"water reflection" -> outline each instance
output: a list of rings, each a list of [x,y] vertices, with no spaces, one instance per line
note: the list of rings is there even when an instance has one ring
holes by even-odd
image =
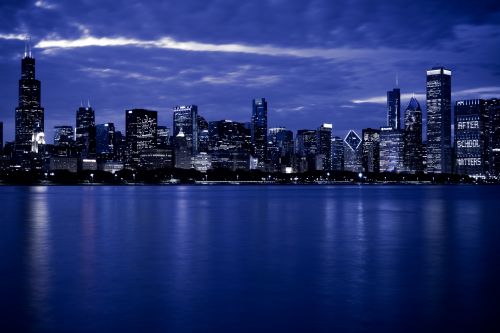
[[[0,234],[2,245],[14,237],[22,255],[10,262],[23,262],[10,270],[22,282],[12,284],[20,300],[30,313],[19,311],[19,321],[29,322],[36,332],[74,331],[165,331],[188,332],[212,330],[219,332],[250,331],[367,331],[375,326],[383,331],[404,331],[410,324],[423,331],[446,318],[479,318],[499,307],[488,298],[498,290],[499,271],[494,264],[500,251],[498,217],[500,205],[487,205],[500,201],[499,193],[491,191],[478,200],[463,200],[484,195],[480,188],[452,188],[454,192],[435,187],[348,186],[316,187],[200,187],[196,186],[132,187],[40,187],[0,192],[0,203],[5,203],[3,225],[12,232]]]
[[[44,319],[49,313],[48,297],[50,292],[51,282],[50,270],[51,246],[50,238],[49,209],[47,199],[47,187],[38,186],[29,188],[29,195],[25,203],[27,205],[29,229],[28,238],[29,269],[30,293],[31,306],[35,311],[36,317],[40,320]]]

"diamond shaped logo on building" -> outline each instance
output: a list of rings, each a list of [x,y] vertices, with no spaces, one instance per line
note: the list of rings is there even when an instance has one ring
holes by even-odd
[[[344,140],[344,141],[350,149],[354,151],[357,150],[360,145],[362,141],[360,137],[358,136],[354,130],[350,130],[348,134],[346,136]]]

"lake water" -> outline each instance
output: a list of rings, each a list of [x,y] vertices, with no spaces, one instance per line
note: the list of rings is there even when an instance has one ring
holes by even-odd
[[[441,331],[498,332],[500,316],[500,186],[381,186],[151,186],[0,187],[0,272],[1,332],[356,332],[422,332]]]

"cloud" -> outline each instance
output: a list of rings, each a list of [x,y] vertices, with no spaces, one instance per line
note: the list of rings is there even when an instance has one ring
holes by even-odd
[[[378,104],[386,104],[387,102],[387,96],[383,95],[385,96],[378,96],[361,99],[351,100],[352,103],[357,104],[363,104],[367,103]],[[404,100],[408,100],[412,97],[414,97],[418,100],[424,100],[426,99],[426,95],[422,93],[412,94],[414,93],[408,93],[404,94],[401,94],[401,99]]]
[[[500,87],[494,86],[490,86],[486,87],[480,87],[474,88],[455,91],[452,91],[452,99],[467,98],[492,98],[500,96]],[[376,96],[374,97],[370,97],[363,99],[359,99],[351,100],[352,103],[357,104],[363,104],[367,103],[378,104],[387,104],[387,96]],[[426,101],[426,95],[422,93],[416,94],[408,94],[401,94],[401,100],[407,100],[414,96],[418,100]]]
[[[249,87],[261,86],[260,87],[273,85],[281,80],[281,77],[279,75],[275,75],[263,74],[259,75],[255,74],[264,70],[262,68],[258,69],[253,66],[247,65],[242,65],[237,67],[234,71],[230,71],[221,75],[207,75],[202,77],[199,81],[201,83],[206,83],[216,85],[241,85]]]
[[[90,35],[88,29],[84,35],[75,39],[43,39],[34,46],[37,48],[52,51],[58,49],[69,49],[91,47],[127,47],[150,48],[166,49],[197,52],[241,53],[268,56],[283,56],[301,58],[313,58],[334,59],[351,60],[355,58],[372,58],[375,51],[379,56],[386,57],[389,55],[396,56],[403,58],[412,56],[415,57],[415,50],[403,50],[387,48],[367,49],[337,48],[306,48],[284,47],[269,45],[251,45],[236,43],[221,44],[197,42],[198,41],[179,41],[171,37],[164,37],[153,40],[143,40],[134,38],[120,37],[97,37]],[[439,51],[433,51],[432,54],[436,55]],[[426,52],[422,51],[419,56]]]
[[[56,8],[58,7],[54,4],[49,3],[48,1],[42,0],[37,0],[35,3],[35,7],[41,8],[42,9],[51,10]]]
[[[1,34],[0,32],[0,39],[9,40],[26,40],[27,35],[25,34],[11,34],[13,33],[7,34]]]

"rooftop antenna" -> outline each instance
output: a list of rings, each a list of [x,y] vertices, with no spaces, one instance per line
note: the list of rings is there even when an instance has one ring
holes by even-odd
[[[84,108],[83,107],[83,99],[81,99],[81,102],[80,107]]]
[[[31,43],[31,36],[29,36],[28,45],[29,57],[32,58],[32,54]]]
[[[90,105],[90,100],[88,97],[88,101],[87,105],[88,103],[88,108],[92,107]]]
[[[396,72],[396,87],[399,87],[399,83],[398,72]]]
[[[25,43],[24,58],[27,58],[28,56],[28,35],[26,35],[25,38]]]

